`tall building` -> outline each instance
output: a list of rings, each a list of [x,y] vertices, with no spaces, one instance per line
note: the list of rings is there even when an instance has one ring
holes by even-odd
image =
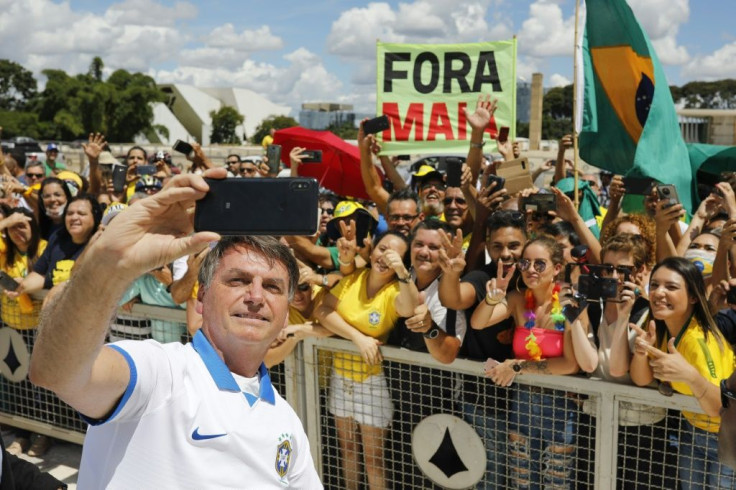
[[[304,103],[299,114],[299,121],[300,125],[306,128],[316,130],[323,130],[332,125],[351,124],[356,127],[363,118],[368,117],[376,117],[372,114],[362,113],[355,113],[352,104],[322,103]]]

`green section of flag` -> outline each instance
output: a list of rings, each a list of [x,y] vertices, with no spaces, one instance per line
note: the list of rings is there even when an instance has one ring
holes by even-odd
[[[376,113],[389,115],[391,128],[377,135],[385,155],[441,152],[467,154],[471,129],[465,118],[463,107],[473,114],[479,94],[490,95],[499,101],[492,126],[485,136],[485,152],[495,151],[494,138],[499,128],[506,126],[510,128],[510,139],[515,138],[516,106],[516,39],[508,41],[458,44],[413,44],[377,43],[377,78]]]
[[[693,175],[687,149],[683,140],[670,91],[663,70],[647,36],[624,0],[587,0],[585,34],[582,53],[585,80],[582,127],[579,137],[580,154],[585,161],[597,167],[628,176],[653,178],[665,184],[673,184],[677,187],[680,199],[687,210],[692,210],[696,197]]]

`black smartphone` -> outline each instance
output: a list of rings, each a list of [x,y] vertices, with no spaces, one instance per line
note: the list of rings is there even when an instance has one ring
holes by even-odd
[[[736,286],[730,286],[730,288],[728,292],[727,293],[726,300],[728,304],[732,305],[736,305]]]
[[[156,166],[154,165],[141,165],[136,167],[136,171],[137,175],[152,175],[156,173]]]
[[[508,139],[510,127],[501,127],[498,134],[497,141],[501,143],[505,143]]]
[[[5,290],[14,291],[18,288],[20,284],[12,277],[4,271],[0,271],[0,287]]]
[[[180,153],[184,154],[188,156],[193,152],[193,148],[190,144],[180,140],[177,140],[172,147],[173,150]]]
[[[530,211],[538,213],[546,213],[549,211],[556,211],[557,208],[556,203],[556,196],[553,194],[531,194],[522,200],[521,207],[522,212]]]
[[[630,194],[639,195],[649,195],[655,185],[654,179],[648,178],[624,177],[623,182],[626,193]]]
[[[270,174],[278,174],[280,167],[282,149],[281,145],[272,144],[267,146],[266,151],[266,155],[268,160],[267,164],[268,164]]]
[[[386,115],[382,115],[364,122],[363,125],[363,130],[365,135],[374,134],[381,132],[390,128],[389,120]]]
[[[204,198],[196,202],[194,220],[195,231],[212,231],[225,235],[313,235],[318,229],[318,182],[314,178],[292,178],[226,179],[205,179],[210,189]]]
[[[112,165],[112,177],[113,189],[115,193],[123,193],[126,187],[126,183],[127,167],[123,165]]]
[[[495,186],[492,190],[492,192],[496,192],[504,188],[506,180],[505,178],[498,176],[494,174],[489,174],[486,179],[484,187],[490,187],[491,183],[495,182]]]
[[[412,158],[411,157],[410,155],[398,155],[397,158],[398,160],[403,161],[408,161]]]
[[[306,150],[301,153],[305,157],[300,161],[303,163],[322,163],[322,150]]]
[[[675,186],[667,184],[669,185],[660,185],[656,187],[659,200],[669,201],[664,206],[665,209],[673,206],[680,203],[679,198]]]
[[[462,166],[462,162],[460,159],[452,158],[448,158],[446,161],[446,185],[449,187],[460,187],[461,183]]]
[[[575,304],[568,304],[564,306],[562,312],[568,322],[570,323],[574,322],[587,307],[588,305],[587,299],[584,297],[579,295],[575,297]]]

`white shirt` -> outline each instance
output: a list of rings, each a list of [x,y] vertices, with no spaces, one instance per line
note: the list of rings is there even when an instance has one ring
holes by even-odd
[[[264,364],[255,378],[234,377],[200,330],[190,344],[160,344],[154,341],[124,341],[110,345],[125,356],[131,371],[130,383],[112,415],[98,425],[90,426],[84,444],[78,484],[80,488],[175,488],[179,489],[226,488],[322,488],[311,457],[308,440],[299,419],[289,405],[274,391]]]
[[[425,302],[432,318],[433,322],[437,324],[443,331],[447,332],[446,318],[448,310],[445,306],[441,304],[439,297],[439,287],[440,275],[423,290],[426,296]],[[466,321],[464,311],[456,311],[454,336],[462,343],[466,332]]]

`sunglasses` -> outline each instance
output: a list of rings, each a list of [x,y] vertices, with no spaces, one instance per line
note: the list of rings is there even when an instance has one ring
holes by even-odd
[[[419,186],[421,190],[423,190],[428,189],[433,187],[437,190],[440,191],[444,191],[447,187],[443,184],[435,182],[427,182],[429,183],[424,183]]]
[[[310,290],[311,287],[309,283],[300,283],[302,284],[298,284],[297,289],[302,292],[306,292],[306,291]]]
[[[615,266],[608,264],[604,264],[600,266],[601,274],[604,276],[612,276],[614,271],[620,276],[625,276],[630,275],[632,270],[633,266]]]
[[[446,197],[443,201],[444,206],[449,206],[453,201],[458,203],[456,204],[460,205],[466,205],[467,203],[466,199],[459,197]]]
[[[242,169],[241,170],[241,174],[249,173],[247,174],[249,174],[257,172],[255,168],[244,168]]]
[[[529,270],[533,263],[534,270],[538,273],[541,273],[545,271],[547,266],[547,262],[543,259],[536,259],[532,262],[531,260],[527,259],[521,259],[518,264],[521,271],[525,271]]]
[[[334,208],[320,208],[321,215],[322,214],[334,215]]]
[[[25,174],[27,178],[35,179],[38,178],[43,178],[45,174],[41,173],[27,173]]]

